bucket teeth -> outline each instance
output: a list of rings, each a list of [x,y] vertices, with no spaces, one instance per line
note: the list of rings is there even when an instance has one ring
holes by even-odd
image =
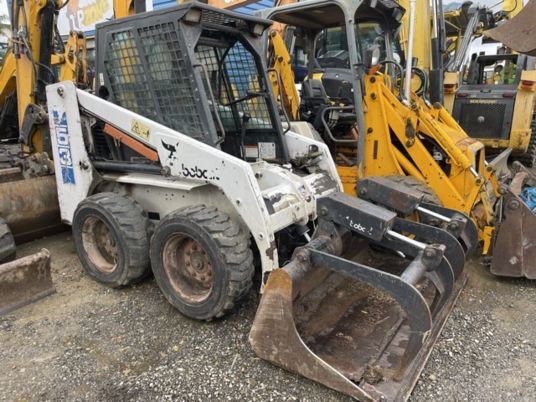
[[[8,313],[16,309],[41,299],[55,292],[51,277],[50,266],[50,254],[48,250],[44,249],[34,254],[5,263],[0,265],[0,315]]]
[[[324,211],[311,241],[306,245],[296,250],[292,259],[288,264],[270,274],[250,334],[250,341],[254,350],[260,357],[362,401],[393,400],[405,400],[416,381],[465,281],[463,270],[464,252],[454,236],[438,228],[406,221],[386,213],[379,214],[377,223],[373,219],[378,206],[367,211],[367,201],[359,200],[359,208],[365,208],[354,215],[352,207],[354,200],[338,195],[318,204]]]

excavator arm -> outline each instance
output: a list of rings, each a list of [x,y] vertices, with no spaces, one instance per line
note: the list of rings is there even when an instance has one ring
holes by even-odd
[[[57,12],[66,4],[58,0],[19,0],[13,2],[12,17],[12,31],[11,46],[6,55],[0,74],[0,108],[2,112],[0,119],[0,138],[19,138],[23,146],[24,153],[44,152],[50,148],[45,105],[46,101],[45,86],[59,79],[73,81],[80,87],[87,87],[86,43],[83,33],[71,33],[65,45],[56,29]],[[59,66],[59,75],[54,71]]]
[[[299,95],[294,80],[294,74],[292,70],[291,57],[284,41],[280,33],[273,29],[268,35],[269,39],[269,76],[275,98],[279,100],[280,105],[290,120],[299,120]]]

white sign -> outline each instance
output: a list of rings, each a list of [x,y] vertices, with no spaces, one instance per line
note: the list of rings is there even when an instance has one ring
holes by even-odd
[[[96,24],[113,18],[114,14],[113,5],[113,0],[70,0],[66,6],[60,10],[57,24],[61,35],[68,35],[71,30],[86,32],[94,30]]]
[[[6,0],[0,0],[0,44],[7,44],[10,33],[10,17],[8,11],[8,6]]]

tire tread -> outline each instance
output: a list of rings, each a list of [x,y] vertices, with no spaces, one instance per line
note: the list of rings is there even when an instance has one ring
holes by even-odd
[[[113,283],[106,284],[112,287],[117,287],[126,286],[136,282],[144,278],[149,271],[149,240],[148,236],[150,223],[146,213],[136,201],[129,197],[120,195],[116,193],[106,192],[93,195],[81,202],[77,210],[85,206],[89,206],[95,208],[94,203],[101,209],[112,215],[116,223],[128,246],[125,255],[127,266],[122,275]]]
[[[8,262],[14,260],[16,256],[16,247],[15,243],[14,238],[9,227],[4,219],[0,218],[0,263]]]
[[[244,295],[248,293],[253,283],[254,267],[249,233],[245,233],[239,225],[228,215],[214,207],[202,205],[197,205],[178,210],[167,216],[165,220],[172,220],[178,218],[186,219],[195,223],[203,228],[217,244],[229,274],[229,285],[226,290],[225,300],[218,311],[212,311],[212,317],[206,319],[218,318],[228,313]]]

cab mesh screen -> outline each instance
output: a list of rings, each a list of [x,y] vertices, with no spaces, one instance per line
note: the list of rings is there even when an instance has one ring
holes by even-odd
[[[253,56],[240,42],[236,42],[229,47],[221,47],[202,45],[196,46],[196,58],[205,68],[216,103],[220,118],[226,131],[237,131],[241,129],[243,115],[247,114],[251,117],[247,124],[248,129],[272,129],[272,124],[265,96],[266,90],[261,83],[263,82],[260,76]],[[204,84],[208,85],[205,77]]]
[[[166,126],[197,139],[202,139],[203,125],[196,107],[195,96],[196,92],[189,67],[180,45],[180,33],[173,22],[169,22],[141,27],[111,34],[109,45],[105,54],[104,66],[109,80],[114,100],[118,105],[158,122]]]

